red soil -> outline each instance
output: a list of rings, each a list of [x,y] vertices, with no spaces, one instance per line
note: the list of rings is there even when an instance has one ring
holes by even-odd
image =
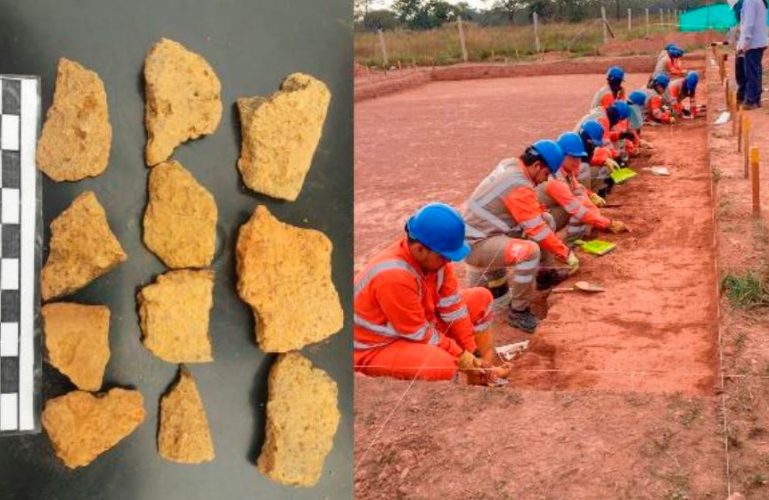
[[[605,237],[621,245],[615,253],[599,258],[584,258],[580,277],[601,282],[609,288],[605,296],[551,295],[549,315],[533,339],[531,352],[518,361],[511,386],[496,390],[451,383],[423,383],[357,376],[355,391],[355,473],[357,499],[412,498],[726,498],[727,492],[742,491],[749,499],[767,498],[769,407],[769,315],[732,309],[721,299],[724,384],[714,389],[717,317],[715,260],[723,271],[760,266],[769,247],[765,203],[762,220],[749,219],[749,184],[741,178],[742,167],[725,126],[707,131],[702,120],[643,132],[656,148],[651,158],[635,162],[633,166],[666,165],[672,172],[671,178],[651,177],[647,171],[614,193],[610,202],[624,205],[606,212],[628,222],[635,231],[629,235]],[[522,146],[540,136],[553,137],[581,117],[600,79],[597,75],[435,83],[397,95],[356,104],[356,269],[400,233],[405,216],[429,199],[460,205],[478,181],[499,159],[516,154]],[[769,119],[763,111],[753,112],[756,144],[769,139]],[[717,218],[713,225],[710,167],[719,172]],[[717,116],[719,86],[709,80],[709,122]],[[497,339],[507,342],[516,336],[508,329],[499,329]],[[637,85],[646,77],[632,75],[630,80]],[[617,312],[619,301],[627,305],[627,312]],[[761,178],[769,179],[769,170],[764,165]],[[712,148],[713,162],[708,161],[708,144]]]

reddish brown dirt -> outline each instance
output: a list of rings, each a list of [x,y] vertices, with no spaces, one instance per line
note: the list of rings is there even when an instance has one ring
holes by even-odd
[[[726,490],[723,480],[723,442],[714,430],[718,414],[710,398],[630,393],[622,394],[495,390],[449,383],[409,383],[404,381],[357,377],[355,389],[355,498],[370,500],[399,498],[422,499],[616,499],[724,499]]]
[[[748,498],[763,499],[769,497],[769,393],[769,308],[746,310],[732,306],[724,297],[721,301],[724,388],[731,482],[734,489],[747,493]],[[709,139],[711,166],[716,181],[719,266],[722,277],[728,274],[739,275],[747,271],[767,272],[769,263],[769,163],[765,146],[769,140],[769,115],[765,108],[749,112],[752,132],[752,144],[759,146],[762,156],[760,178],[762,209],[759,217],[752,217],[751,182],[744,178],[742,154],[737,152],[736,137],[731,135],[731,123],[712,127]],[[710,81],[708,106],[711,110],[711,123],[725,106],[724,93],[717,81],[717,68],[708,63]],[[769,98],[765,91],[764,99]]]
[[[667,126],[649,130],[648,137],[656,145],[652,157],[635,163],[641,175],[628,186],[620,186],[613,197],[624,206],[607,212],[610,216],[625,220],[635,230],[630,236],[606,237],[619,243],[620,250],[599,259],[584,255],[583,278],[608,285],[607,293],[592,296],[573,294],[552,296],[549,313],[538,334],[541,342],[532,349],[539,356],[526,356],[513,378],[514,386],[539,388],[629,390],[663,392],[710,393],[714,384],[716,311],[712,211],[704,119],[679,126],[674,137]],[[491,167],[535,139],[535,131],[548,138],[573,127],[581,112],[576,104],[596,77],[574,75],[566,77],[432,84],[428,86],[358,106],[356,128],[356,268],[400,234],[405,217],[426,201],[439,200],[459,206]],[[672,172],[671,178],[656,177],[640,169],[649,165],[666,165]],[[552,96],[546,105],[536,99],[537,94]],[[501,328],[498,341],[511,340]],[[642,75],[632,75],[631,83],[642,81]]]
[[[656,51],[658,51],[668,43],[672,42],[684,48],[704,46],[709,40],[721,40],[724,38],[723,34],[715,33],[686,33],[672,32],[665,35],[648,36],[642,39],[628,40],[615,40],[601,46],[599,50],[602,55],[611,56],[634,54],[652,54]]]
[[[605,238],[619,242],[619,251],[600,258],[584,257],[581,277],[605,283],[610,289],[604,296],[565,295],[552,298],[550,311],[535,339],[533,350],[518,362],[511,386],[497,391],[446,383],[413,383],[363,377],[356,378],[356,497],[363,498],[720,498],[725,497],[723,440],[719,433],[718,399],[710,397],[715,378],[715,330],[716,311],[712,213],[704,120],[678,126],[674,137],[666,126],[645,134],[656,146],[654,155],[634,166],[665,165],[673,172],[670,178],[653,177],[645,171],[629,185],[618,188],[611,200],[624,206],[612,212],[634,227],[632,235]],[[551,137],[572,126],[584,113],[601,76],[574,76],[435,83],[356,106],[356,268],[401,233],[404,218],[422,203],[436,199],[459,205],[499,159],[516,154],[522,146],[540,136]],[[630,75],[631,83],[640,84],[646,76]],[[510,330],[499,333],[499,338],[510,339]]]
[[[586,57],[565,59],[559,56],[553,57],[549,56],[537,62],[511,64],[489,63],[471,63],[432,68],[420,67],[410,67],[385,71],[356,66],[354,92],[356,102],[379,97],[417,87],[435,81],[468,80],[491,78],[505,78],[535,76],[588,74],[592,75],[603,73],[610,65],[621,65],[627,72],[648,73],[653,71],[655,60],[646,55],[609,58],[601,57]],[[686,68],[697,70],[703,70],[702,53],[684,56]]]

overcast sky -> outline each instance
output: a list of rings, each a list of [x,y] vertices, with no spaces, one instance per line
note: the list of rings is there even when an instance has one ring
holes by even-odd
[[[373,0],[370,9],[389,8],[394,2],[394,0]],[[493,2],[489,0],[486,3],[481,0],[465,0],[471,7],[478,8],[488,8]],[[445,0],[449,3],[456,4],[463,0]]]

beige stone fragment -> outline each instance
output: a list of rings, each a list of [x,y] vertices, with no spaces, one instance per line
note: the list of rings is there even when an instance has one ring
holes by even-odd
[[[144,420],[143,397],[139,391],[114,388],[107,393],[95,394],[77,390],[47,401],[42,416],[42,424],[52,443],[56,454],[68,467],[72,469],[90,464],[98,456],[111,448],[135,430]]]
[[[268,393],[266,439],[257,462],[258,469],[273,480],[284,484],[309,487],[315,485],[320,478],[325,460],[333,445],[333,439],[339,423],[340,415],[337,405],[338,394],[337,385],[323,370],[313,367],[311,362],[298,353],[288,353],[280,356],[270,370]]]
[[[213,258],[216,244],[217,207],[213,196],[177,161],[168,161],[160,164],[153,168],[149,177],[149,200],[144,217],[144,230],[143,239],[148,248],[154,253],[170,268],[197,268],[209,266]]]
[[[213,302],[214,273],[210,270],[175,270],[159,276],[155,283],[146,286],[136,295],[139,306],[140,323],[145,347],[163,360],[173,363],[185,363],[208,362],[213,360],[212,349],[208,333],[210,312]]]
[[[148,136],[145,154],[147,166],[153,166],[168,159],[178,145],[188,140],[213,133],[219,125],[222,113],[221,92],[221,84],[215,72],[205,59],[198,54],[190,51],[177,42],[163,38],[150,49],[145,61],[144,71],[145,81],[145,124]]]
[[[339,331],[343,325],[343,313],[338,294],[331,279],[331,259],[332,245],[329,239],[320,231],[295,227],[283,223],[272,216],[266,207],[258,206],[249,221],[240,228],[236,249],[238,284],[238,293],[243,300],[252,306],[257,322],[257,339],[262,350],[266,352],[284,352],[301,349],[305,345],[320,341]]]
[[[109,338],[110,311],[108,307],[99,305],[87,305],[64,302],[47,304],[42,309],[45,343],[49,362],[72,381],[80,390],[97,391],[101,389],[106,365],[110,357]]]
[[[237,99],[241,122],[242,144],[238,166],[246,186],[253,190],[275,197],[293,201],[298,197],[320,139],[330,99],[330,92],[324,83],[306,74],[293,73],[284,80],[279,91],[268,98],[256,97]]]
[[[48,110],[45,123],[37,146],[36,161],[39,168],[54,181],[78,181],[88,177],[97,176],[104,172],[108,164],[112,135],[112,129],[109,121],[107,97],[103,83],[98,74],[85,68],[76,62],[61,57],[58,66],[56,84],[52,106]]]
[[[46,301],[58,297],[71,294],[90,283],[94,279],[107,273],[121,263],[127,261],[127,256],[108,224],[105,211],[92,191],[88,191],[78,196],[51,224],[50,254],[42,271],[42,299]]]
[[[158,444],[159,454],[167,460],[180,463],[196,464],[213,460],[215,456],[212,439],[204,406],[194,378],[188,369],[182,365],[179,371],[179,379],[169,392],[164,395],[161,400],[159,421]]]

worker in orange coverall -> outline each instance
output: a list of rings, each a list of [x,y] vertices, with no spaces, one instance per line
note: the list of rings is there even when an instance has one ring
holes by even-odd
[[[601,196],[605,196],[611,188],[611,184],[607,187],[602,186],[608,178],[608,173],[620,167],[620,162],[624,163],[627,159],[629,148],[624,146],[624,140],[621,136],[627,129],[627,120],[630,115],[630,108],[625,101],[616,101],[604,110],[599,107],[595,108],[578,122],[575,131],[580,135],[585,124],[590,121],[596,121],[603,129],[603,145],[595,147],[589,162],[591,168],[593,182],[591,188],[597,191]]]
[[[538,185],[536,189],[539,201],[546,207],[555,220],[557,230],[566,227],[566,245],[573,245],[576,240],[580,239],[589,231],[589,227],[616,233],[627,231],[626,225],[618,220],[612,220],[602,215],[597,207],[591,200],[588,190],[576,179],[583,159],[588,157],[581,137],[573,132],[567,132],[558,137],[557,143],[566,156],[560,169],[546,181]]]
[[[469,198],[465,214],[466,235],[471,251],[466,260],[468,267],[468,282],[472,285],[481,285],[490,289],[495,298],[495,310],[507,309],[507,323],[527,333],[534,333],[539,322],[529,308],[535,296],[535,284],[540,266],[541,252],[546,252],[568,265],[560,276],[561,281],[578,270],[579,262],[576,256],[555,233],[555,222],[537,200],[535,186],[546,180],[549,174],[557,172],[564,158],[560,147],[552,140],[538,140],[528,147],[520,157],[503,160],[479,185]],[[541,276],[550,276],[547,281],[557,282],[546,268]],[[512,270],[512,275],[508,282],[508,269]]]
[[[694,119],[697,115],[697,106],[695,98],[697,85],[699,78],[696,71],[690,71],[685,77],[672,81],[667,88],[667,100],[674,114],[689,119]]]
[[[406,223],[406,235],[375,256],[355,278],[354,291],[354,364],[357,371],[374,376],[387,376],[406,379],[439,380],[453,379],[458,370],[485,372],[490,366],[481,359],[480,343],[491,348],[490,329],[493,317],[491,293],[485,287],[460,290],[450,261],[461,261],[471,251],[465,240],[465,225],[460,213],[450,206],[440,203],[431,203],[418,210]]]
[[[681,58],[684,54],[684,50],[678,47],[674,43],[670,43],[659,53],[654,70],[655,74],[659,73],[664,74],[670,78],[675,78],[684,76],[684,71]]]
[[[622,84],[624,80],[624,70],[618,66],[613,66],[608,69],[606,74],[607,84],[597,91],[590,105],[590,109],[600,107],[605,109],[615,101],[625,99],[625,91]]]
[[[647,120],[665,124],[675,124],[675,119],[669,108],[670,104],[668,101],[667,91],[670,81],[668,76],[661,73],[656,73],[647,84],[648,98],[646,108],[648,112]]]

